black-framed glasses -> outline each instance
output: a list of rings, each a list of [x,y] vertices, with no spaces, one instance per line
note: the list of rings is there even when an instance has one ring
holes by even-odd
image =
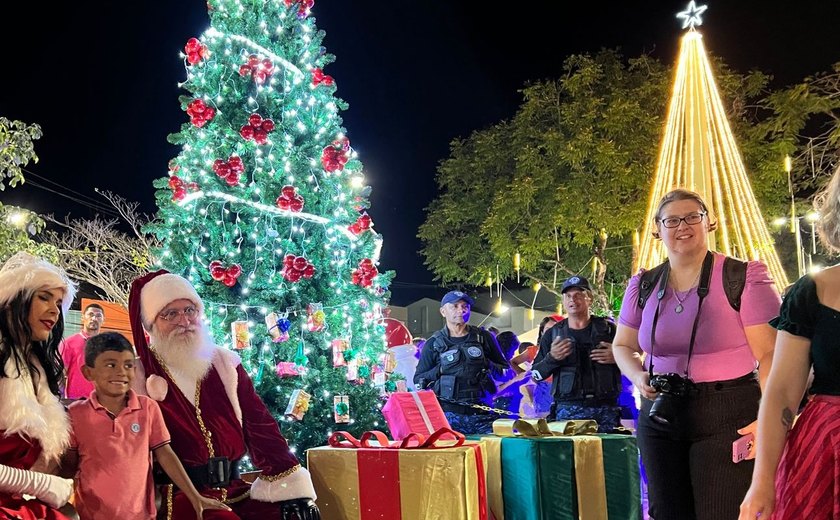
[[[194,319],[197,315],[198,311],[196,307],[191,306],[180,310],[171,309],[160,314],[159,315],[160,318],[167,321],[174,321],[180,318],[182,315],[187,317],[190,320]]]
[[[694,225],[699,224],[702,220],[706,213],[694,213],[687,215],[683,217],[667,217],[658,221],[666,228],[675,228],[679,226],[680,222],[684,222],[688,225]]]

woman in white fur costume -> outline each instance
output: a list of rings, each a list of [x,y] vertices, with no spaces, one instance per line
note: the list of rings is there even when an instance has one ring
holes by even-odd
[[[5,263],[0,271],[0,518],[63,520],[67,518],[56,510],[66,503],[72,492],[72,481],[42,472],[55,464],[68,444],[69,424],[65,411],[58,399],[59,383],[64,368],[57,350],[63,331],[63,317],[74,298],[75,287],[62,270],[45,261],[24,253],[17,253]]]

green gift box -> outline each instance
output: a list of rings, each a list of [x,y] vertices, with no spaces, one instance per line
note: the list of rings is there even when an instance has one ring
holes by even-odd
[[[494,465],[501,465],[502,485],[500,491],[488,480],[488,499],[491,504],[503,502],[504,520],[576,520],[581,519],[640,520],[642,516],[638,451],[635,437],[628,435],[601,434],[584,436],[512,437],[479,436],[488,443],[500,445],[500,450],[489,450],[491,470]],[[493,452],[500,453],[499,459],[492,458]]]

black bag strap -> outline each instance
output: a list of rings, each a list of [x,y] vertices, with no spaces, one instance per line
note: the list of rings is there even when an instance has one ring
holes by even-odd
[[[741,297],[746,284],[747,262],[726,256],[724,260],[722,272],[723,288],[730,306],[737,312],[740,311],[741,301]],[[639,285],[638,306],[644,308],[646,301],[652,293],[663,272],[667,271],[668,260],[663,263],[650,270],[644,272],[641,276]]]
[[[724,260],[723,267],[723,288],[730,305],[735,311],[740,311],[741,303],[741,297],[746,284],[747,262],[726,256]]]
[[[666,261],[654,268],[644,272],[641,276],[639,286],[638,306],[643,309],[646,302],[663,273],[669,271],[669,263],[666,259]],[[664,288],[662,293],[664,296]]]

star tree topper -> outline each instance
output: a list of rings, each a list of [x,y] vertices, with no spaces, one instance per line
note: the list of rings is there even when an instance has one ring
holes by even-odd
[[[702,25],[702,21],[701,16],[708,7],[705,5],[697,6],[694,0],[691,0],[686,10],[677,14],[677,18],[683,19],[683,23],[682,28],[684,29],[688,28],[693,30],[697,26]]]

